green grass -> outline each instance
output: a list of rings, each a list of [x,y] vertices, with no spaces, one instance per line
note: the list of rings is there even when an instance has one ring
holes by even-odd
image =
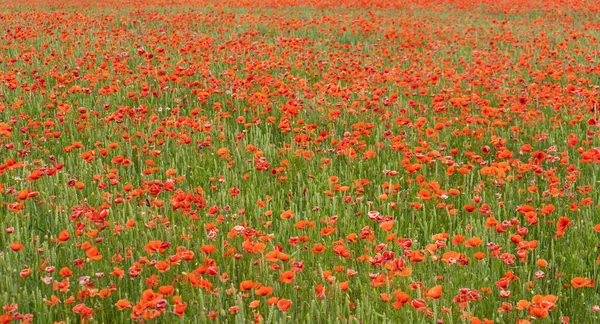
[[[574,324],[596,322],[597,286],[574,289],[569,282],[576,277],[597,279],[598,163],[581,161],[583,153],[599,146],[600,131],[587,121],[598,117],[598,29],[589,23],[589,12],[565,9],[561,20],[553,9],[533,8],[504,13],[499,6],[462,7],[449,4],[434,9],[415,4],[397,9],[287,7],[282,9],[168,6],[164,7],[90,6],[82,16],[75,7],[11,6],[0,23],[3,33],[0,48],[0,164],[13,159],[23,165],[0,172],[0,305],[18,304],[18,313],[35,315],[34,321],[81,321],[72,308],[81,303],[93,309],[92,322],[131,322],[132,309],[118,310],[114,303],[123,298],[137,305],[144,290],[170,285],[188,306],[183,317],[175,316],[173,296],[164,297],[169,305],[154,322],[204,323],[213,310],[218,323],[247,323],[262,317],[266,323],[395,323],[468,322],[467,313],[503,324],[523,319],[552,324],[567,315]],[[386,250],[403,259],[412,272],[374,288],[369,274],[389,274],[389,269],[368,262]],[[545,319],[533,319],[527,309],[517,310],[517,302],[548,294],[559,296],[556,305]],[[400,290],[426,302],[428,316],[408,303],[398,310],[380,297]],[[244,237],[227,237],[236,225],[259,231],[249,242],[265,241],[264,254],[244,251]],[[175,256],[180,245],[196,255],[162,273],[147,263]],[[521,261],[511,237],[520,226],[529,229],[523,240],[538,243]],[[186,282],[187,275],[214,264],[217,275],[202,274],[212,285],[209,291]],[[245,279],[273,287],[273,295],[264,297],[238,290]],[[463,310],[453,299],[462,287],[481,291],[482,299],[472,301]],[[521,279],[510,282],[510,297],[502,298],[496,284],[510,270]],[[396,222],[388,233],[366,215],[374,210]],[[188,210],[171,207],[178,195],[205,199],[204,205],[191,202]],[[485,248],[492,241],[516,259],[509,265]],[[461,266],[440,260],[450,250],[466,255],[470,263]],[[475,248],[450,242],[457,235],[482,238],[483,244]],[[154,239],[172,244],[162,253],[149,254],[143,247]],[[485,226],[489,217],[512,222],[503,234]],[[531,224],[516,208],[525,205],[533,206],[540,224]],[[64,168],[29,182],[33,170],[54,168],[52,157]],[[573,222],[561,238],[555,238],[556,222],[563,215]],[[291,258],[287,261],[267,262],[265,254],[279,248]],[[446,246],[427,253],[437,233],[449,233]],[[287,312],[266,304],[268,297],[292,300]],[[297,267],[304,262],[291,285],[279,281],[281,273]],[[80,246],[86,242],[97,248],[103,259],[90,260]],[[508,162],[504,176],[488,174],[486,168],[497,162]],[[64,293],[40,279],[68,280],[70,287]],[[441,284],[444,291],[439,299],[426,298],[424,290]],[[425,261],[411,263],[404,251],[421,251]],[[13,193],[28,189],[40,195],[22,201]],[[332,248],[344,242],[351,257],[340,257]],[[347,192],[335,191],[329,177],[339,176],[338,185],[349,187]],[[299,229],[294,225],[301,220],[314,221],[314,228]],[[255,160],[262,155],[270,166],[257,171]],[[547,158],[537,163],[530,153],[543,150]],[[60,244],[55,240],[66,229],[72,238]],[[117,155],[131,160],[131,166],[112,162]],[[310,251],[317,242],[327,247],[321,255]],[[97,293],[113,285],[116,290],[103,299]],[[58,271],[67,266],[74,276],[62,279]],[[328,289],[321,300],[314,292],[318,284]],[[130,218],[136,225],[114,234],[116,226],[125,226]],[[54,294],[62,301],[53,307],[44,303]],[[199,249],[214,244],[216,252],[206,256]],[[418,195],[424,189],[437,196],[427,201]],[[113,94],[98,93],[104,86],[118,86]],[[412,247],[403,248],[397,238],[412,239]],[[141,263],[140,275],[129,275],[134,263]],[[87,287],[77,280],[86,275],[95,283]],[[551,203],[556,209],[543,217],[541,209]],[[123,279],[110,274],[117,267],[126,271]],[[149,287],[145,280],[156,274],[159,284]],[[499,312],[503,302],[512,304],[512,312]],[[14,241],[25,245],[20,252],[10,250]],[[568,146],[568,134],[575,134],[580,141]],[[81,155],[92,150],[95,157],[87,163]],[[279,218],[286,209],[295,214],[290,220]],[[320,232],[329,226],[337,231],[324,237]],[[377,153],[373,159],[362,158],[369,149]],[[362,189],[353,185],[362,179],[370,181]],[[85,211],[76,219],[69,218],[77,208]],[[487,203],[493,215],[478,212]],[[291,243],[298,236],[306,236],[307,242]],[[546,269],[537,264],[539,258],[549,261]],[[22,269],[31,269],[31,276],[21,278]],[[257,309],[248,308],[254,299],[261,301]],[[487,254],[482,260],[475,260],[475,251]],[[109,212],[104,220],[97,217],[103,208]],[[76,85],[91,91],[70,92]],[[497,155],[504,150],[512,152],[511,158]],[[153,58],[137,55],[140,47]],[[78,258],[84,260],[82,269],[73,264]],[[212,225],[219,231],[214,235],[205,227]],[[11,204],[24,202],[18,213]],[[182,176],[169,189],[168,180]],[[218,156],[221,148],[228,149],[228,156]],[[568,163],[560,162],[561,154],[568,154]],[[301,133],[311,141],[299,144]],[[477,206],[473,213],[465,211],[467,205]],[[78,141],[82,147],[64,151]],[[222,207],[214,214],[208,213],[212,206]],[[348,239],[349,234],[359,235],[355,243]],[[498,110],[492,117],[484,106]],[[413,173],[408,165],[422,165]],[[439,123],[445,127],[428,134]],[[530,152],[518,152],[529,143]],[[261,154],[246,150],[250,144]],[[410,289],[420,282],[425,289]],[[346,280],[349,290],[338,288]],[[322,277],[329,270],[335,278]],[[456,172],[446,173],[452,163]],[[537,270],[546,274],[536,280]],[[119,253],[123,261],[111,260]]]

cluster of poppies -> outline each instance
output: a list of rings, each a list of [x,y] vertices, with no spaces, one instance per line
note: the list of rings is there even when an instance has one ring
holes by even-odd
[[[553,321],[588,323],[599,321],[595,278],[600,258],[597,245],[600,228],[600,35],[600,6],[584,1],[336,1],[304,0],[266,1],[152,0],[141,9],[136,1],[20,0],[0,6],[0,323],[140,322],[152,320],[277,323],[415,321],[490,323]]]

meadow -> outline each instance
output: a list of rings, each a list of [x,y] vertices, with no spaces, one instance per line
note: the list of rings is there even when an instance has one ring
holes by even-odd
[[[597,283],[600,254],[600,2],[565,0],[430,1],[202,0],[146,1],[118,0],[19,0],[0,3],[0,323],[599,323],[600,297]]]

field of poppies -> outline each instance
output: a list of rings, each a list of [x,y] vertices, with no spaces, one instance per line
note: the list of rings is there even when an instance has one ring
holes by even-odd
[[[493,1],[213,0],[137,1],[129,0],[0,1],[0,323],[492,323],[590,323],[599,322],[600,209],[600,4],[596,1],[497,0]]]

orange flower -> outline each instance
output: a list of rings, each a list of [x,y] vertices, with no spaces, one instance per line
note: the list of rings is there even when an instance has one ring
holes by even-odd
[[[322,244],[320,243],[316,243],[315,245],[314,243],[312,250],[311,250],[314,254],[318,254],[322,253],[326,251],[326,247]]]
[[[95,246],[90,248],[86,251],[86,256],[91,260],[100,260],[102,259],[102,255],[101,255],[98,250]]]
[[[60,299],[57,296],[53,295],[51,296],[51,300],[47,300],[45,301],[48,306],[54,306],[58,303],[60,303]]]
[[[291,284],[293,281],[295,276],[293,271],[286,271],[281,274],[279,281],[283,283]]]
[[[405,293],[400,291],[397,291],[395,292],[394,293],[395,300],[392,304],[393,307],[397,309],[401,308],[402,307],[407,303],[411,301],[410,297],[409,295]]]
[[[59,270],[59,275],[61,275],[63,277],[69,277],[73,275],[73,273],[69,268],[65,267],[64,267]]]
[[[380,293],[381,300],[384,302],[389,302],[392,298],[393,296],[390,294],[384,293]]]
[[[273,288],[268,286],[261,286],[261,287],[255,290],[255,294],[262,296],[267,296],[272,294],[273,292]]]
[[[438,285],[427,290],[425,294],[426,296],[431,298],[436,299],[440,298],[442,294],[442,286],[440,285]]]
[[[120,299],[115,305],[119,310],[123,310],[127,308],[132,308],[132,303],[126,300],[122,299]]]
[[[27,277],[31,274],[31,270],[28,268],[26,269],[24,269],[20,271],[20,277],[24,278]]]
[[[580,277],[576,277],[571,280],[571,285],[576,289],[584,287],[594,287],[594,279],[590,280],[586,278]]]
[[[526,300],[519,300],[516,307],[520,310],[526,309],[532,304]]]
[[[290,308],[292,304],[291,300],[287,299],[282,299],[277,302],[277,306],[279,310],[285,312]]]
[[[395,222],[394,220],[391,220],[387,221],[380,223],[380,226],[384,231],[388,232],[392,230],[394,226]]]
[[[478,237],[474,237],[465,241],[465,246],[468,247],[477,247],[481,245],[482,244],[482,240]]]
[[[450,234],[446,233],[439,233],[432,236],[432,240],[437,240],[435,241],[441,240],[445,241],[446,240],[450,237]]]
[[[213,245],[205,245],[200,248],[200,251],[206,254],[210,254],[215,252],[216,251],[216,247]]]
[[[254,282],[250,280],[245,280],[247,281],[242,281],[240,284],[240,290],[243,291],[251,290],[255,286]]]
[[[59,233],[58,240],[60,242],[64,242],[68,240],[69,240],[70,236],[67,230],[64,230]]]
[[[424,300],[422,299],[415,299],[411,301],[411,306],[417,310],[421,310],[426,308],[426,304]]]
[[[421,199],[426,201],[432,199],[432,197],[431,192],[425,189],[421,189],[418,194]]]
[[[173,294],[175,290],[175,289],[173,286],[169,285],[165,286],[160,286],[159,289],[159,293],[168,296]]]
[[[155,251],[157,251],[161,248],[162,244],[162,241],[155,240],[153,241],[148,242],[144,248],[150,255],[153,255]]]
[[[567,228],[572,225],[570,218],[566,217],[562,216],[564,217],[560,217],[556,224],[556,227],[557,229],[555,237],[562,237],[565,233]]]
[[[343,281],[345,282],[341,282],[339,286],[342,291],[345,291],[349,289],[349,282],[347,281]]]
[[[183,303],[179,302],[174,305],[174,312],[179,318],[183,317],[184,313],[187,308],[187,303]]]
[[[294,217],[294,215],[292,211],[291,210],[287,210],[283,212],[282,211],[281,217],[280,215],[281,219],[289,219]]]
[[[481,259],[485,258],[485,253],[483,252],[475,252],[475,254],[473,254],[473,257],[478,260],[483,260]]]
[[[326,236],[334,233],[338,230],[335,228],[330,227],[326,227],[321,229],[320,234],[322,236]]]
[[[457,245],[463,242],[465,238],[463,235],[457,235],[452,238],[452,243],[453,245]]]
[[[546,309],[540,306],[532,306],[528,308],[529,313],[534,316],[538,318],[544,318],[549,316],[549,311]]]
[[[13,242],[10,246],[11,250],[15,251],[16,252],[22,250],[24,246],[22,243],[18,242]]]
[[[1,315],[0,316],[0,324],[6,324],[10,323],[13,319],[11,314],[3,314]]]
[[[158,271],[162,273],[168,271],[170,268],[170,266],[168,262],[163,261],[159,261],[155,266],[155,267]]]

